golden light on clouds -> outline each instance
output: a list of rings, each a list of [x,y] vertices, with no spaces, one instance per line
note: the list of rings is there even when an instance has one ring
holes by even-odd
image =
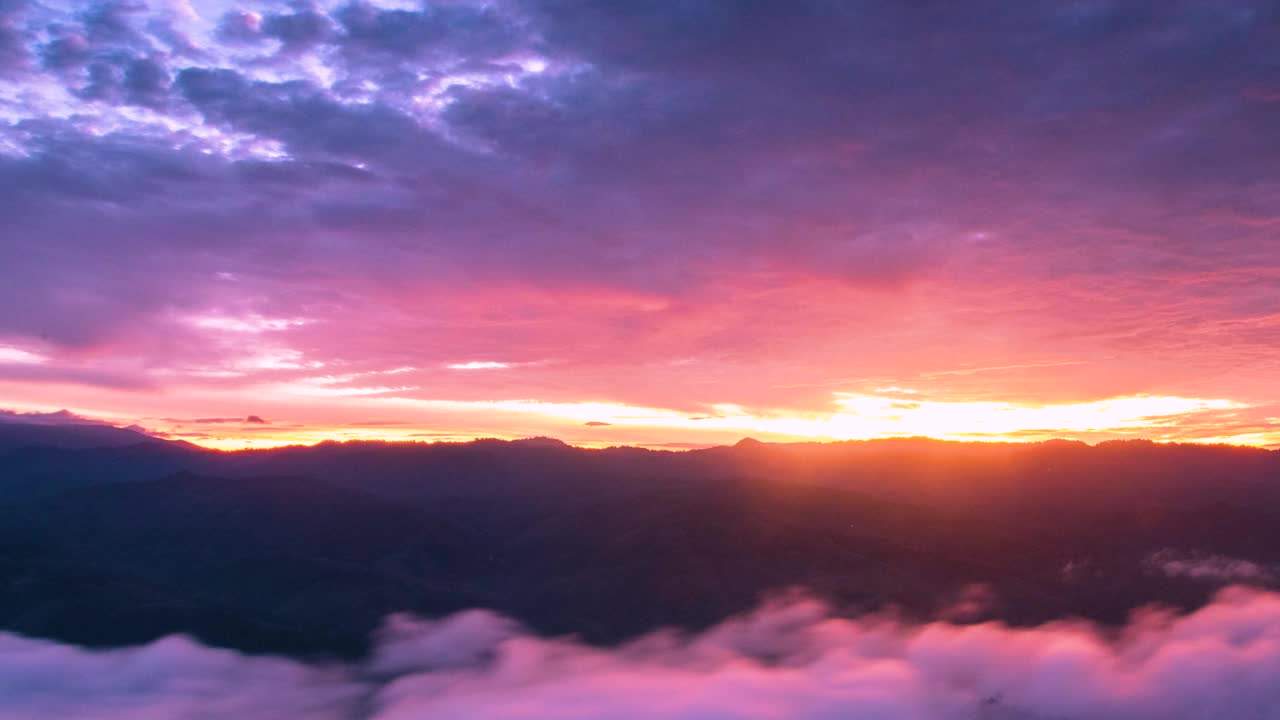
[[[425,442],[551,436],[579,446],[700,447],[733,443],[746,436],[774,442],[863,440],[923,436],[942,440],[1028,442],[1060,438],[1093,442],[1120,438],[1280,447],[1280,426],[1275,407],[1226,399],[1174,395],[1130,395],[1088,400],[1036,403],[946,396],[921,388],[884,384],[871,391],[830,393],[825,403],[791,408],[766,408],[729,403],[693,404],[682,408],[603,401],[556,401],[532,399],[442,399],[425,397],[428,387],[379,381],[411,376],[410,367],[307,377],[287,382],[259,383],[230,392],[214,389],[147,395],[110,389],[67,410],[118,425],[139,425],[162,436],[220,449],[260,448],[331,441],[368,440]],[[17,398],[9,403],[16,410],[50,412],[64,407]],[[263,423],[227,422],[201,423],[199,417],[246,418],[250,413],[269,419]],[[144,400],[126,412],[104,412],[124,400]]]
[[[669,409],[598,402],[560,403],[529,400],[480,401],[452,401],[381,398],[387,404],[456,413],[525,414],[549,419],[620,428],[657,428],[678,431],[683,438],[711,431],[767,436],[782,440],[866,440],[880,438],[921,436],[950,440],[1023,441],[1052,438],[1141,432],[1144,437],[1194,441],[1198,438],[1178,434],[1182,423],[1202,414],[1245,409],[1247,405],[1229,400],[1139,395],[1084,402],[1032,405],[1009,402],[924,400],[900,391],[900,396],[836,393],[831,413],[794,413],[750,411],[735,405],[711,405],[708,413],[696,415]],[[1249,444],[1266,445],[1280,441],[1280,436],[1263,433],[1241,436]]]

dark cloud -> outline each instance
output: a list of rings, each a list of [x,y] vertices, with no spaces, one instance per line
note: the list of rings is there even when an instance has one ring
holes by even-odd
[[[153,58],[141,58],[131,61],[127,66],[122,83],[126,100],[130,104],[156,108],[162,107],[167,101],[171,80],[167,66]]]
[[[54,39],[41,47],[41,57],[44,67],[53,70],[63,70],[84,65],[91,56],[90,47],[87,40],[80,34],[69,34]]]
[[[0,79],[15,77],[25,72],[30,67],[30,53],[28,49],[26,33],[18,26],[17,22],[27,3],[23,0],[5,0],[0,6]]]
[[[607,422],[599,421],[589,421],[584,423],[584,426],[591,427],[602,427],[611,426],[612,424]]]
[[[84,99],[91,100],[114,102],[118,103],[123,100],[122,82],[120,70],[114,63],[106,62],[94,62],[87,67],[88,79],[86,85],[78,91],[78,95]]]
[[[432,60],[449,64],[478,64],[501,57],[531,44],[531,38],[520,29],[518,19],[509,14],[510,6],[471,4],[441,4],[423,7],[419,10],[383,9],[366,2],[356,1],[339,8],[334,14],[343,29],[340,47],[353,61],[404,60]]]
[[[149,8],[145,3],[131,0],[110,0],[106,2],[91,3],[82,16],[82,23],[90,41],[105,45],[121,45],[130,46],[145,45],[145,40],[134,25],[134,19]]]
[[[406,142],[415,153],[433,142],[432,135],[403,113],[385,105],[344,104],[322,89],[303,81],[275,83],[255,82],[232,70],[187,68],[178,73],[175,84],[182,96],[196,108],[209,123],[282,141],[295,153],[302,155],[318,153],[356,159],[382,160],[398,151],[404,152]]]
[[[25,70],[28,64],[28,53],[20,35],[12,29],[0,25],[0,77],[6,77],[18,74],[21,70]]]
[[[282,52],[291,53],[303,52],[324,42],[330,35],[333,29],[332,22],[328,16],[314,10],[304,10],[294,13],[266,15],[261,21],[261,34],[279,40],[282,45]]]

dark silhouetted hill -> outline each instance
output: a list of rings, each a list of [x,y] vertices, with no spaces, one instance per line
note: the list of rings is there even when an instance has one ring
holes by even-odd
[[[150,444],[164,442],[136,430],[97,424],[72,424],[56,425],[26,424],[9,421],[0,421],[0,452],[26,447],[39,447],[63,449],[75,449],[128,446],[143,443]]]
[[[576,633],[593,642],[614,642],[661,626],[702,627],[755,605],[762,596],[802,586],[850,613],[891,607],[909,615],[1032,623],[1074,615],[1117,623],[1151,601],[1195,608],[1223,583],[1275,584],[1280,564],[1280,454],[1246,448],[1119,443],[961,444],[918,439],[781,446],[753,441],[686,453],[620,448],[587,451],[547,439],[440,444],[352,443],[224,453],[149,438],[127,444],[108,427],[95,447],[82,427],[40,427],[0,450],[0,617],[6,630],[100,645],[137,642],[177,631],[245,650],[348,655],[361,653],[370,631],[386,613],[405,610],[431,616],[479,605],[511,614],[542,633]]]

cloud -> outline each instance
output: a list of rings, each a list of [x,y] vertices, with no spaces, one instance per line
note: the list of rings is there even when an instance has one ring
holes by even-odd
[[[1032,628],[1012,628],[1001,625],[905,624],[888,617],[836,618],[819,602],[791,596],[692,636],[660,632],[614,648],[590,647],[568,638],[550,639],[530,635],[511,621],[486,611],[470,611],[432,622],[398,615],[385,622],[369,660],[355,665],[317,665],[270,657],[248,657],[174,636],[137,648],[97,651],[0,634],[0,720],[35,717],[75,717],[98,720],[210,717],[375,720],[445,717],[484,720],[640,719],[693,720],[782,717],[816,720],[854,717],[884,720],[1117,720],[1267,717],[1280,703],[1280,687],[1273,682],[1280,664],[1280,594],[1229,587],[1211,605],[1183,617],[1152,609],[1138,614],[1122,632],[1106,631],[1083,622],[1059,622]]]
[[[0,364],[41,364],[47,362],[48,358],[40,354],[23,349],[5,346],[0,346]]]
[[[501,389],[490,372],[440,383],[426,371],[412,382],[467,401],[516,396],[570,402],[593,398],[661,408],[729,401],[748,407],[822,407],[826,398],[803,390],[846,378],[980,396],[993,390],[988,372],[922,377],[944,355],[961,368],[1002,368],[999,381],[1039,400],[1153,394],[1275,401],[1259,388],[1280,386],[1268,352],[1280,338],[1276,267],[1272,63],[1274,3],[984,1],[926,11],[894,2],[712,0],[678,5],[537,0],[387,8],[376,2],[200,7],[203,17],[141,2],[4,3],[0,11],[0,117],[0,307],[0,337],[18,347],[40,347],[54,369],[21,377],[43,385],[152,386],[178,396],[201,379],[250,394],[260,375],[302,368],[245,367],[240,384],[206,373],[236,371],[237,341],[185,321],[220,317],[243,335],[281,335],[325,367],[443,367],[462,357],[539,364]],[[324,327],[263,325],[259,320],[325,317]],[[1053,357],[1088,357],[1088,366],[1034,366]]]
[[[1171,577],[1180,577],[1220,584],[1241,583],[1261,584],[1265,585],[1277,582],[1277,569],[1246,560],[1220,555],[1182,552],[1172,549],[1166,549],[1150,555],[1146,561],[1147,568]]]
[[[527,37],[520,31],[518,19],[493,6],[462,4],[439,5],[419,10],[385,9],[366,2],[351,2],[334,13],[344,32],[339,42],[343,53],[351,60],[366,65],[380,61],[432,61],[452,64],[460,61],[478,64],[504,56],[529,43]]]
[[[79,425],[84,424],[109,425],[105,422],[84,417],[66,410],[45,413],[39,412],[21,412],[0,409],[0,423],[9,423],[43,425]]]
[[[305,319],[286,319],[255,317],[254,316],[242,318],[230,317],[210,316],[191,319],[193,325],[202,328],[232,332],[253,334],[283,331],[310,323]]]
[[[0,692],[6,700],[0,706],[0,720],[41,717],[78,717],[87,720],[176,720],[180,718],[243,718],[247,720],[286,718],[293,720],[341,720],[351,717],[351,710],[364,688],[345,679],[342,672],[310,667],[283,659],[246,657],[232,652],[204,647],[184,637],[170,637],[140,648],[97,652],[4,634],[0,636]]]
[[[159,418],[162,422],[178,424],[197,424],[201,425],[214,424],[270,424],[259,415],[250,415],[246,417],[212,417],[190,418]]]
[[[0,4],[0,80],[24,74],[30,66],[30,55],[26,42],[25,34],[14,22],[25,3],[20,0],[7,0]]]
[[[302,10],[294,13],[272,14],[264,16],[261,22],[261,33],[281,41],[281,52],[292,53],[303,52],[325,41],[333,31],[332,22],[327,15],[311,10]]]

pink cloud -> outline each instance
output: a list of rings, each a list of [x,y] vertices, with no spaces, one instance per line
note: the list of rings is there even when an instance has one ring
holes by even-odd
[[[471,611],[433,622],[398,616],[387,620],[370,660],[354,665],[313,665],[280,658],[243,656],[174,637],[136,648],[94,651],[0,634],[0,719],[59,717],[162,720],[197,717],[404,720],[439,717],[471,720],[662,719],[679,720],[874,718],[880,720],[1188,720],[1195,718],[1275,717],[1280,698],[1280,594],[1229,587],[1209,606],[1183,617],[1159,610],[1142,611],[1119,633],[1074,620],[1021,629],[1002,625],[906,624],[888,617],[836,618],[821,603],[792,596],[697,634],[656,633],[616,648],[593,648],[569,638],[549,639],[529,635],[511,621],[485,611]]]

